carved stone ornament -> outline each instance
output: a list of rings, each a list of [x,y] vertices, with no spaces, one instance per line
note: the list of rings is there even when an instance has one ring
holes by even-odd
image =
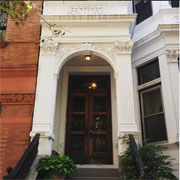
[[[131,41],[117,41],[115,42],[98,42],[94,43],[90,42],[76,43],[63,43],[59,44],[59,46],[56,52],[57,62],[58,63],[63,60],[63,59],[69,55],[70,55],[75,52],[80,51],[86,50],[102,52],[105,56],[109,57],[110,59],[114,61],[117,54],[131,53],[131,50],[133,46],[133,42]]]
[[[88,42],[83,42],[82,44],[82,48],[85,49],[90,49],[92,47],[92,43]]]
[[[115,43],[115,47],[118,54],[125,53],[130,53],[133,46],[133,44],[132,40],[128,40],[130,41],[116,41]]]
[[[70,55],[72,52],[80,50],[82,48],[81,45],[82,44],[59,44],[59,46],[57,50],[57,54],[56,55],[58,59],[58,61],[60,61],[65,57],[68,55]]]
[[[12,103],[27,104],[33,104],[34,102],[34,94],[1,94],[0,97],[0,102],[3,103]]]
[[[178,60],[178,49],[168,49],[167,48],[166,53],[168,60],[168,62],[178,62],[177,58]]]
[[[73,52],[86,50],[95,51],[103,52],[107,57],[111,57],[111,59],[114,59],[115,53],[114,44],[112,43],[96,43],[84,42],[82,43],[76,43],[72,44],[66,43],[66,44],[64,43],[60,44],[56,54],[58,60],[58,64],[61,60],[67,56],[72,54]]]
[[[69,14],[74,15],[98,15],[103,14],[104,10],[104,7],[102,6],[92,6],[87,5],[83,6],[77,7],[72,7],[69,13]]]
[[[98,44],[94,44],[92,49],[96,51],[97,50],[104,53],[105,55],[106,53],[106,56],[111,58],[113,61],[116,55],[116,51],[114,47],[114,43],[96,43]]]
[[[43,51],[43,53],[51,54],[55,54],[55,52],[58,46],[58,43],[56,42],[41,42],[40,47],[41,47],[41,51]]]

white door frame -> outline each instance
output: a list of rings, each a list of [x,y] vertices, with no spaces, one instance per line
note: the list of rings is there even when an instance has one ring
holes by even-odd
[[[61,90],[62,90],[61,94],[60,95],[61,102],[59,105],[58,101],[59,99],[55,101],[57,102],[56,111],[57,113],[60,109],[59,118],[58,116],[55,120],[59,121],[59,123],[55,122],[60,125],[59,126],[59,134],[57,140],[58,138],[58,152],[64,154],[65,149],[66,125],[66,112],[67,108],[68,88],[68,80],[69,74],[84,74],[82,73],[97,74],[95,73],[102,74],[108,73],[110,74],[111,84],[111,101],[112,121],[112,138],[113,158],[113,165],[103,165],[105,164],[99,165],[94,165],[90,164],[82,165],[77,165],[77,167],[84,168],[118,168],[118,151],[117,140],[118,124],[116,114],[117,114],[116,101],[116,92],[114,74],[113,69],[109,66],[64,66],[62,69],[63,73],[62,74],[62,79],[60,76],[60,82],[59,80],[58,86],[62,86]],[[59,93],[61,92],[57,92],[57,98]],[[56,131],[55,134],[58,134]]]

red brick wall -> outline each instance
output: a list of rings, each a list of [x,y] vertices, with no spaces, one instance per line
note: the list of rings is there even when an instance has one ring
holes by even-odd
[[[19,159],[22,155],[30,142],[30,138],[29,134],[31,130],[32,124],[32,118],[34,106],[34,100],[36,84],[37,67],[38,59],[39,44],[40,30],[40,19],[37,14],[31,11],[30,16],[24,26],[16,26],[14,22],[9,18],[6,33],[6,40],[8,43],[6,47],[0,49],[0,101],[2,105],[0,120],[0,180],[6,173],[6,167],[9,166],[15,167],[15,166]],[[41,1],[37,1],[39,2],[35,2],[37,6],[41,7],[42,5]]]

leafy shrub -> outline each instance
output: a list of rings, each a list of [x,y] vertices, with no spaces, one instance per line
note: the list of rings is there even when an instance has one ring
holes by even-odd
[[[64,155],[55,155],[53,154],[52,156],[48,156],[40,158],[37,167],[37,171],[41,173],[45,173],[49,171],[51,171],[58,172],[60,177],[64,175],[68,175],[74,172],[75,172],[76,168],[74,163],[72,159],[68,156]]]
[[[162,154],[162,150],[166,149],[164,147],[145,143],[142,145],[143,144],[138,144],[138,150],[144,164],[144,178],[147,179],[159,180],[160,179],[172,179],[177,180],[176,176],[174,176],[173,172],[175,171],[172,167],[172,160],[173,160],[170,156]],[[136,162],[132,148],[131,150],[129,139],[125,139],[124,141],[128,144],[128,148],[127,149],[122,157],[120,164],[122,172],[120,173],[127,179],[140,179],[142,178],[137,169]]]

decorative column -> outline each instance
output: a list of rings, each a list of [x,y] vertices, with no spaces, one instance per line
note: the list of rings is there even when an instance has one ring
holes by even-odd
[[[163,99],[164,103],[164,107],[166,123],[168,138],[168,142],[170,143],[174,143],[179,140],[178,139],[179,114],[178,113],[179,101],[178,86],[179,82],[178,67],[178,63],[177,59],[178,55],[178,50],[168,49],[163,54],[159,56],[159,61],[161,77],[162,91]]]
[[[167,60],[169,71],[171,86],[172,93],[173,99],[173,106],[175,115],[177,130],[176,140],[179,142],[179,111],[179,77],[178,60],[178,49],[167,49],[166,52]]]
[[[135,119],[135,112],[134,107],[135,109],[134,101],[133,88],[132,77],[131,56],[131,50],[133,46],[132,40],[131,42],[130,40],[125,42],[119,41],[115,42],[116,55],[115,62],[117,66],[117,71],[119,72],[115,72],[116,88],[117,108],[118,129],[118,143],[119,155],[123,154],[122,153],[126,148],[126,146],[122,144],[123,137],[126,135],[130,134],[134,134],[136,138],[139,137],[139,133],[137,125]]]
[[[52,142],[54,139],[54,123],[55,111],[56,99],[57,83],[59,75],[55,70],[55,66],[57,65],[56,61],[56,57],[55,54],[58,44],[54,42],[43,43],[41,46],[39,64],[38,76],[36,92],[35,104],[33,122],[33,126],[30,135],[32,138],[36,133],[40,133],[39,154],[43,154],[50,155],[52,151]]]
[[[171,86],[173,97],[174,105],[175,115],[177,123],[178,125],[179,119],[179,107],[178,109],[179,103],[179,78],[178,61],[178,50],[176,49],[168,49],[167,51],[166,49],[167,60],[168,60],[167,64],[168,62],[169,71],[171,82]]]

